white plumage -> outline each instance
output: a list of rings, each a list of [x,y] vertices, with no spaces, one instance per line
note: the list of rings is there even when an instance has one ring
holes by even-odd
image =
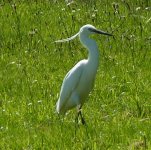
[[[90,35],[95,33],[107,35],[111,36],[111,34],[98,30],[93,26],[88,24],[81,27],[79,32],[75,35],[70,38],[65,39],[56,41],[57,42],[63,42],[68,41],[74,39],[78,34],[82,45],[88,50],[89,54],[88,59],[82,60],[75,65],[66,75],[63,81],[60,93],[60,96],[56,105],[56,109],[59,114],[64,114],[70,109],[77,107],[78,111],[81,115],[81,111],[80,110],[88,96],[93,87],[94,82],[99,63],[99,56],[98,47],[95,41],[94,40],[89,38]]]

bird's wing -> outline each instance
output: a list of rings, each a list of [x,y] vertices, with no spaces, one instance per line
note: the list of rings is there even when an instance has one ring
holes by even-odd
[[[62,87],[61,88],[60,97],[57,104],[58,106],[57,105],[58,109],[57,107],[58,110],[57,110],[59,113],[59,110],[63,109],[64,104],[65,105],[69,98],[72,93],[77,86],[80,80],[81,75],[83,70],[83,67],[85,63],[85,60],[83,60],[81,61],[72,68],[66,75],[63,81]]]

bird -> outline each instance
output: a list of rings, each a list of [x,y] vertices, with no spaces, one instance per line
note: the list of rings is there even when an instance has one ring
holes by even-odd
[[[56,110],[58,114],[66,114],[67,111],[75,107],[77,108],[77,113],[76,120],[78,121],[79,116],[81,116],[81,120],[82,124],[86,123],[84,118],[82,115],[81,110],[83,105],[87,99],[89,94],[93,88],[95,79],[99,64],[99,52],[98,47],[96,41],[90,38],[91,33],[92,34],[101,34],[109,36],[112,36],[112,34],[96,29],[93,25],[87,24],[80,28],[79,32],[75,34],[75,35],[69,38],[55,41],[56,43],[60,42],[64,42],[72,40],[78,36],[82,45],[88,50],[88,58],[80,61],[68,72],[64,78],[61,88],[59,98],[56,104]]]

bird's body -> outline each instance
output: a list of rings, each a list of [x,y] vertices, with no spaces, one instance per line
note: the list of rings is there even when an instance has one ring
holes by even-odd
[[[88,60],[82,60],[73,67],[67,74],[64,79],[61,89],[60,97],[57,103],[57,112],[60,113],[64,113],[68,110],[76,106],[80,106],[81,107],[86,99],[93,86],[94,78],[95,78],[95,74],[89,71],[88,66]],[[73,82],[71,83],[70,81],[72,80]],[[86,77],[85,75],[86,73]]]
[[[86,25],[82,27],[79,32],[76,36],[79,35],[80,39],[81,42],[84,47],[86,47],[89,53],[88,59],[82,60],[75,65],[66,75],[63,81],[63,83],[61,89],[60,96],[57,103],[57,108],[56,108],[58,113],[62,113],[63,114],[67,112],[68,110],[73,108],[76,107],[79,109],[81,108],[88,96],[93,87],[94,82],[97,71],[99,64],[99,56],[98,47],[95,41],[94,40],[89,38],[89,35],[95,32],[99,32],[102,34],[110,35],[110,34],[100,31],[96,30],[96,28],[91,25]],[[66,40],[62,40],[61,42],[64,41]]]

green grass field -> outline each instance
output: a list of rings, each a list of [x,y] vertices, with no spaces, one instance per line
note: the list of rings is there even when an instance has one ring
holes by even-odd
[[[79,150],[118,150],[151,149],[151,1],[147,0],[136,0],[132,1],[128,0],[107,0],[97,1],[90,0],[86,1],[74,0],[77,2],[68,5],[62,0],[53,2],[53,0],[41,1],[25,1],[8,2],[0,1],[0,150],[34,150],[41,149],[45,150],[49,149],[68,150],[72,149]],[[80,43],[78,38],[70,42],[62,43],[52,43],[56,40],[66,38],[77,33],[83,24],[92,24],[97,28],[108,32],[114,34],[114,37],[109,37],[97,35],[91,36],[97,41],[100,51],[100,65],[98,71],[94,88],[89,97],[89,101],[83,106],[83,113],[88,126],[83,126],[80,122],[78,129],[75,128],[75,114],[76,110],[71,110],[63,119],[56,114],[55,105],[58,98],[62,81],[65,75],[78,61],[87,57],[87,51]]]

